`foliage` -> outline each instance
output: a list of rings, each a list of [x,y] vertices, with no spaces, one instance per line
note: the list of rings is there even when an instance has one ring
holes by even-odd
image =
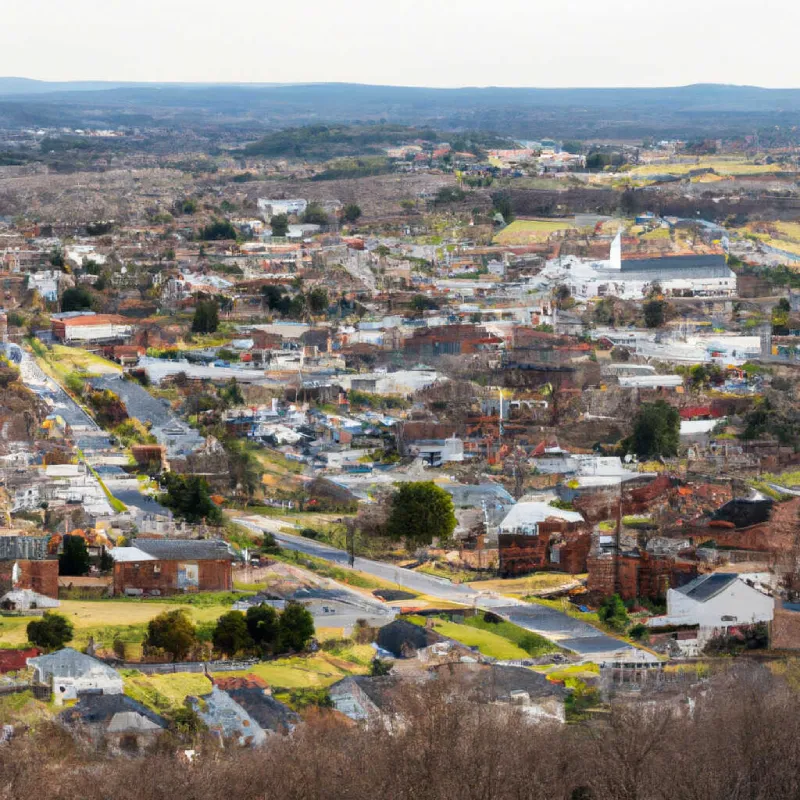
[[[635,419],[632,434],[623,443],[626,451],[635,453],[641,458],[654,458],[666,456],[676,456],[678,451],[680,426],[680,416],[678,410],[671,406],[665,401],[660,399],[652,403],[643,403],[640,407]]]
[[[666,320],[666,313],[668,305],[664,300],[653,298],[644,303],[643,307],[643,311],[645,326],[649,328],[657,328],[662,326]]]
[[[420,294],[416,294],[411,298],[410,303],[411,310],[416,314],[420,314],[427,310],[438,310],[439,306],[438,302],[433,298]]]
[[[272,232],[272,236],[277,237],[286,237],[288,230],[289,222],[287,214],[284,213],[273,216],[270,221],[270,225]]]
[[[204,334],[207,333],[213,333],[218,329],[219,323],[218,306],[215,300],[200,300],[196,306],[192,323],[192,332]]]
[[[209,486],[203,477],[195,475],[184,475],[170,472],[162,475],[162,483],[167,491],[158,498],[161,504],[169,508],[179,517],[191,523],[197,523],[205,521],[211,524],[219,524],[222,520],[222,514],[219,508],[211,501]]]
[[[404,539],[414,544],[430,544],[434,539],[445,540],[450,538],[456,526],[456,521],[452,499],[449,493],[432,482],[408,482],[400,484],[392,498],[391,509],[387,525],[387,532],[390,537],[397,539]]]
[[[352,202],[344,207],[342,214],[342,218],[349,223],[354,223],[361,217],[362,213],[361,208]]]
[[[40,619],[32,621],[27,625],[26,633],[30,643],[47,651],[59,650],[72,640],[74,631],[72,623],[63,615],[47,611]]]
[[[245,615],[242,611],[231,610],[219,618],[213,633],[212,640],[215,648],[229,657],[233,657],[236,653],[251,649],[254,643],[251,637]]]
[[[86,542],[83,537],[79,536],[65,535],[63,539],[63,551],[59,558],[59,574],[67,576],[82,576],[88,574],[90,565],[90,559]]]
[[[323,226],[327,225],[330,222],[327,214],[319,203],[309,203],[305,211],[302,216],[302,222],[306,224],[313,224]]]
[[[513,624],[490,612],[485,613],[463,618],[463,623],[472,627],[490,631],[509,640],[525,651],[532,657],[535,657],[560,650],[557,646],[544,637]]]
[[[500,192],[492,195],[493,205],[493,211],[502,215],[503,219],[506,224],[510,224],[515,218],[513,202],[510,192]]]
[[[266,655],[273,655],[278,651],[279,633],[279,616],[277,611],[269,605],[262,604],[248,608],[245,618],[247,631],[253,643]]]
[[[175,662],[185,659],[198,643],[197,631],[186,609],[179,608],[160,614],[149,622],[147,628],[146,646],[162,650],[172,655]]]
[[[215,219],[207,225],[202,227],[199,232],[199,239],[206,241],[233,240],[237,238],[236,230],[229,220],[225,219]]]
[[[288,651],[301,652],[307,647],[315,633],[314,621],[310,612],[300,603],[289,602],[280,616],[278,627],[278,639],[280,648],[282,652]]]
[[[62,312],[91,310],[94,305],[94,298],[91,292],[83,286],[67,288],[62,295],[61,302],[61,308]]]
[[[323,287],[315,287],[306,297],[306,303],[309,310],[312,314],[321,314],[327,310],[329,304],[328,291]]]
[[[390,662],[382,660],[377,656],[375,656],[370,665],[370,676],[377,677],[385,676],[390,674],[392,667]]]
[[[615,594],[604,598],[598,610],[598,616],[600,620],[614,630],[621,632],[625,631],[630,621],[628,615],[627,610],[623,601],[619,594]]]
[[[645,625],[641,623],[637,623],[630,629],[629,634],[631,638],[637,641],[647,642],[649,639],[649,628]]]

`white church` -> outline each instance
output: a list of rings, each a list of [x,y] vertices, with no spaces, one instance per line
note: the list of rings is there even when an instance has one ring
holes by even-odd
[[[621,231],[612,242],[608,261],[593,261],[570,255],[548,261],[537,279],[543,288],[552,288],[558,285],[566,285],[574,298],[585,300],[610,296],[631,300],[640,299],[648,295],[654,285],[658,285],[665,296],[729,297],[737,295],[737,277],[727,265],[724,254],[693,254],[622,260]]]

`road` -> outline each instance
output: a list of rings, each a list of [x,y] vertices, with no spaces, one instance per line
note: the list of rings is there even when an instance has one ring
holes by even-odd
[[[109,436],[66,392],[53,378],[46,374],[28,354],[24,354],[20,367],[22,382],[36,394],[52,404],[52,412],[60,415],[72,429],[75,443],[83,453],[86,463],[96,469],[111,493],[127,506],[133,506],[148,514],[168,515],[169,511],[150,498],[141,494],[137,479],[125,475],[124,471],[103,466],[111,456],[125,456],[124,450],[112,444]],[[96,486],[96,495],[100,502],[106,502],[104,493],[98,482],[92,481]],[[109,505],[108,514],[113,513]]]
[[[589,624],[550,607],[516,600],[491,593],[477,591],[465,585],[453,584],[445,580],[382,562],[356,557],[354,568],[360,571],[399,585],[412,591],[439,599],[491,611],[521,627],[543,636],[589,661],[597,663],[616,662],[653,662],[657,660],[652,654],[622,642],[606,634]],[[349,568],[349,555],[345,552],[316,541],[285,533],[288,523],[262,516],[237,517],[237,522],[257,531],[267,531],[273,534],[281,547],[324,559],[345,568]]]

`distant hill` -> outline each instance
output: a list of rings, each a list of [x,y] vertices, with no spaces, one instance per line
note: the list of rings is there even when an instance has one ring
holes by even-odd
[[[547,136],[585,138],[695,137],[750,133],[763,128],[800,126],[800,89],[766,89],[757,87],[707,84],[665,88],[475,88],[443,89],[332,83],[314,84],[153,84],[114,82],[46,82],[17,78],[0,78],[0,128],[52,124],[55,109],[64,114],[65,124],[112,125],[250,126],[273,129],[317,123],[389,122],[393,124],[490,131],[521,137]]]

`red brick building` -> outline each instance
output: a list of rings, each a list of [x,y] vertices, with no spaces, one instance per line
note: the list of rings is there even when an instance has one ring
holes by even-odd
[[[110,552],[114,559],[113,580],[113,595],[139,594],[168,595],[182,593],[229,591],[233,588],[232,577],[232,555],[226,543],[220,540],[138,539],[133,547],[116,548]]]
[[[58,598],[58,560],[50,557],[47,550],[48,536],[32,536],[13,535],[9,536],[0,536],[0,596],[13,589],[29,589],[52,598]]]

